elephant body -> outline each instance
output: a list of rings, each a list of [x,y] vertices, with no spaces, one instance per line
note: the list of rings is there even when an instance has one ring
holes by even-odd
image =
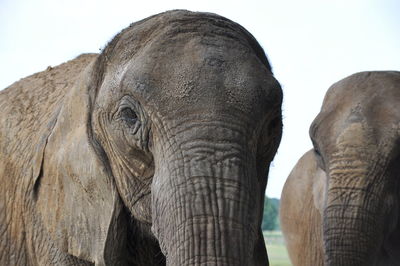
[[[55,124],[54,118],[58,115],[66,94],[71,90],[81,73],[96,56],[87,54],[69,62],[23,79],[15,83],[6,89],[0,92],[0,103],[2,115],[0,122],[0,183],[0,228],[1,232],[0,259],[0,265],[29,265],[31,261],[37,261],[31,265],[47,265],[46,261],[51,261],[51,256],[56,256],[60,263],[77,262],[74,258],[63,253],[50,242],[50,237],[44,228],[35,210],[34,202],[35,194],[35,180],[39,177],[41,169],[45,143]]]
[[[86,54],[61,65],[23,79],[0,92],[0,226],[0,265],[267,265],[268,260],[261,229],[263,202],[269,167],[281,139],[281,112],[282,92],[263,51],[252,35],[239,25],[218,15],[177,10],[156,15],[135,23],[122,31],[98,54]]]
[[[381,266],[400,265],[400,233],[399,206],[400,146],[400,72],[389,71],[357,73],[334,84],[327,92],[320,112],[310,127],[310,134],[314,147],[301,158],[290,174],[282,191],[280,220],[290,256],[294,265],[354,266],[358,265]]]

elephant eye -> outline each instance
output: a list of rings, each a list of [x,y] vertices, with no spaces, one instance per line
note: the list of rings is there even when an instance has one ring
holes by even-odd
[[[319,152],[318,148],[314,148],[314,152],[317,156],[321,156],[320,151]]]
[[[136,114],[131,108],[127,107],[123,109],[122,109],[120,113],[121,119],[130,124],[135,124],[138,120],[138,118]]]
[[[321,154],[321,153],[317,147],[314,147],[314,154],[316,158],[317,164],[321,169],[325,171],[325,166],[323,158]]]
[[[124,96],[117,104],[117,108],[112,115],[112,119],[117,122],[116,127],[122,129],[126,136],[131,136],[136,135],[141,132],[143,119],[143,112],[138,102],[137,102],[129,96]]]

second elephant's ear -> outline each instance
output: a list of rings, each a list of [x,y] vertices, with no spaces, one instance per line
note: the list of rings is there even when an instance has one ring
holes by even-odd
[[[95,90],[93,83],[93,62],[66,97],[64,101],[52,131],[49,136],[45,147],[41,164],[41,172],[35,184],[35,192],[36,206],[43,226],[54,242],[62,251],[80,258],[103,265],[107,264],[107,260],[115,261],[126,237],[126,223],[124,219],[123,208],[107,163],[107,159],[102,150],[92,137],[90,119]]]

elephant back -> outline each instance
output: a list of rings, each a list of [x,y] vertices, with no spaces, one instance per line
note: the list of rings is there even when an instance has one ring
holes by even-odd
[[[59,110],[65,95],[72,87],[85,67],[97,56],[94,54],[84,54],[72,60],[55,67],[48,67],[45,71],[37,73],[22,79],[16,82],[0,92],[0,163],[3,167],[4,172],[9,176],[20,176],[16,173],[12,174],[15,171],[22,170],[25,165],[29,165],[37,145],[42,137],[51,125],[51,120],[55,118]],[[0,171],[0,181],[5,174]]]

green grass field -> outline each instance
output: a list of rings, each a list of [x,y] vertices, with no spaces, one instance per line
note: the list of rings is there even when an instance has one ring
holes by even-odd
[[[268,252],[269,260],[271,266],[290,266],[292,265],[288,256],[288,255],[284,242],[282,234],[280,231],[264,231],[264,237]]]

